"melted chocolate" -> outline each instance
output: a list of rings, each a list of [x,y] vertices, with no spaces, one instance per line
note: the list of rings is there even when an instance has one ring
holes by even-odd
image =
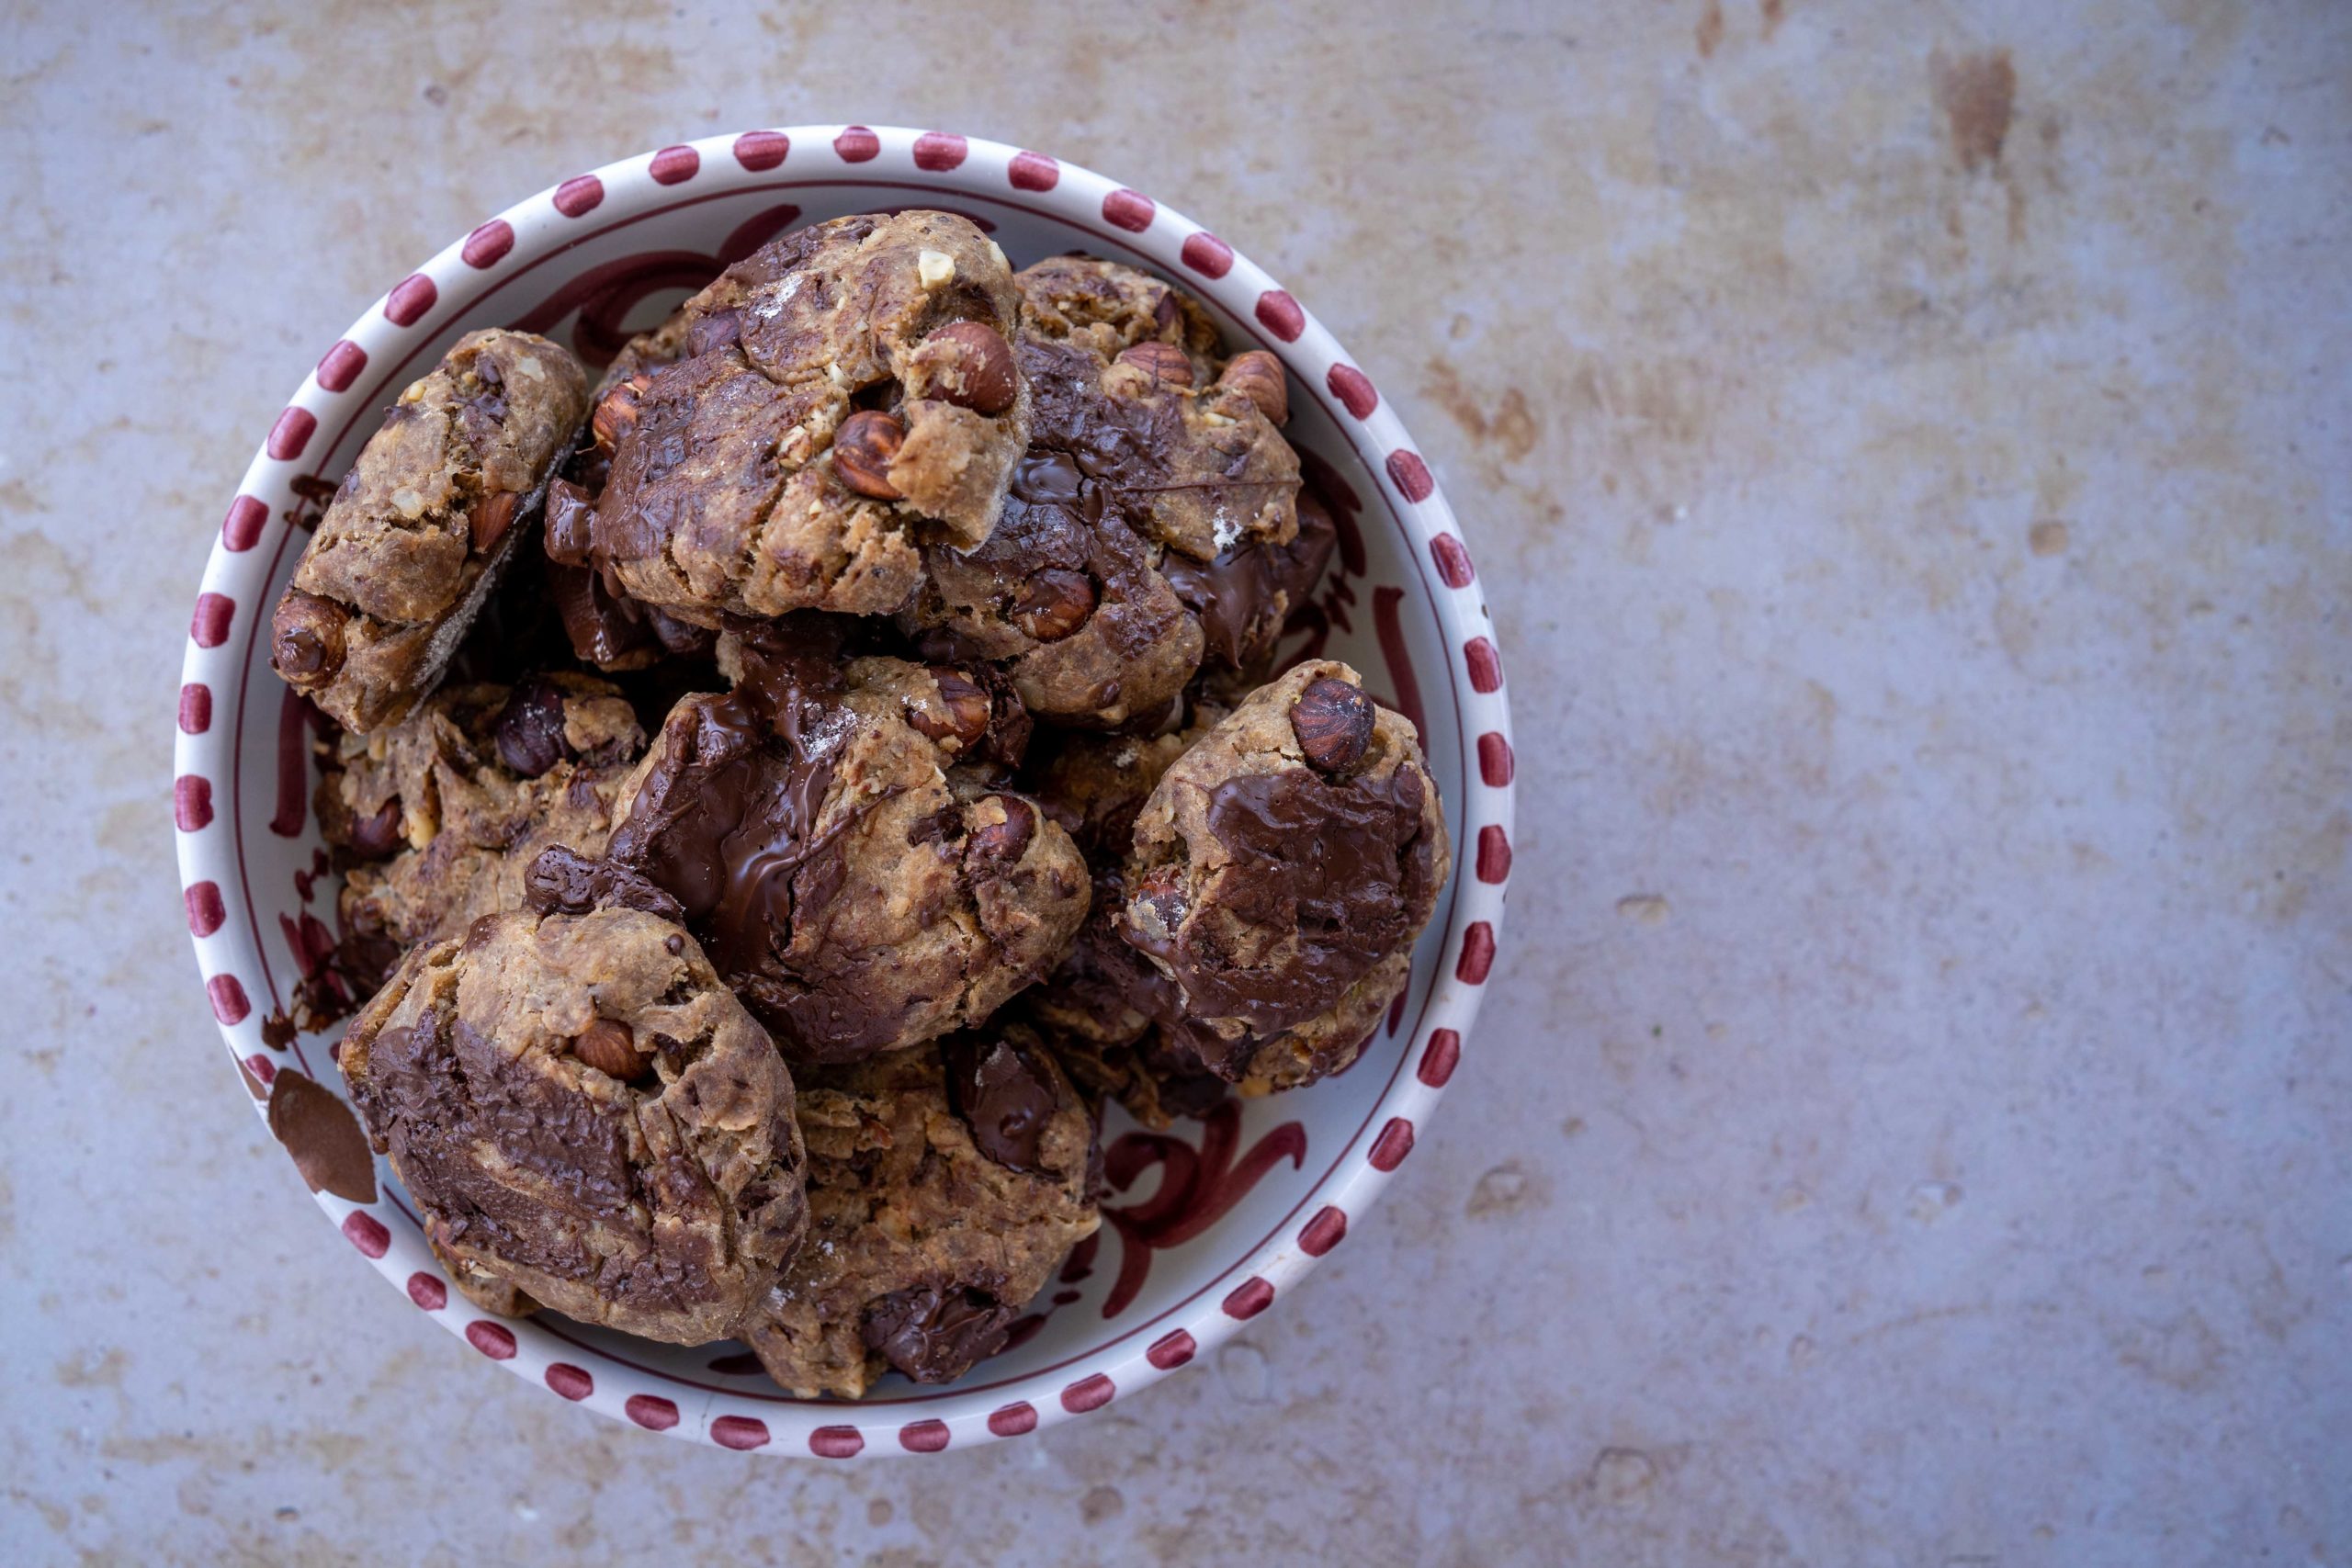
[[[1424,787],[1417,773],[1402,768],[1383,781],[1363,775],[1337,784],[1302,768],[1226,780],[1211,791],[1206,823],[1231,857],[1231,865],[1203,886],[1171,941],[1157,942],[1123,924],[1125,940],[1173,969],[1197,1017],[1237,1020],[1260,1033],[1291,1027],[1322,1013],[1383,957],[1407,944],[1426,918],[1434,897],[1432,849],[1421,831]],[[1295,945],[1279,965],[1252,967],[1217,946],[1222,933],[1237,926],[1252,932],[1295,933]],[[1193,1028],[1183,1032],[1185,1043],[1205,1047],[1214,1037]],[[1220,1055],[1203,1048],[1203,1057],[1216,1066]]]
[[[1001,1348],[1019,1306],[1002,1303],[987,1289],[951,1283],[944,1286],[923,1285],[887,1293],[867,1305],[861,1331],[863,1342],[901,1373],[919,1383],[948,1382]]]
[[[1054,1076],[1031,1044],[1010,1035],[963,1034],[943,1043],[951,1103],[970,1128],[975,1145],[984,1156],[1009,1169],[1041,1175],[1040,1145],[1058,1103]]]
[[[437,1007],[427,1009],[413,1028],[387,1030],[370,1043],[367,1073],[354,1090],[379,1143],[388,1149],[427,1216],[428,1234],[438,1241],[482,1249],[506,1261],[561,1279],[587,1283],[614,1303],[688,1306],[712,1298],[718,1291],[699,1251],[661,1251],[667,1227],[642,1228],[632,1212],[641,1188],[658,1188],[677,1205],[707,1201],[707,1179],[682,1155],[643,1171],[632,1169],[628,1154],[631,1105],[602,1102],[566,1089]],[[592,1221],[644,1238],[644,1250],[611,1255],[592,1244]],[[501,1180],[479,1162],[482,1144],[496,1149],[499,1168],[526,1173],[527,1192]]]
[[[1297,501],[1298,532],[1288,546],[1248,541],[1204,563],[1173,549],[1167,553],[1159,569],[1175,592],[1202,623],[1207,657],[1240,672],[1259,671],[1271,659],[1288,615],[1306,602],[1334,553],[1338,537],[1329,513],[1310,492],[1301,491]]]

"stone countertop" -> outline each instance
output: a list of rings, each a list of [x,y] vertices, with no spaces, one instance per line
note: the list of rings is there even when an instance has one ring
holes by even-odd
[[[14,847],[2,872],[16,1033],[0,1123],[0,1534],[11,1561],[483,1562],[700,1552],[709,1561],[2052,1563],[2352,1561],[2352,10],[2318,1],[1899,6],[1811,0],[1060,7],[471,6],[78,6],[33,0],[6,24],[1,295],[15,374],[0,435],[0,752]],[[725,128],[844,118],[939,125],[1036,146],[1138,181],[1261,258],[1321,314],[1396,401],[1464,516],[1505,640],[1521,761],[1515,913],[1490,1002],[1448,1102],[1381,1207],[1302,1293],[1198,1369],[1088,1420],[947,1460],[837,1468],[672,1446],[562,1408],[406,1310],[335,1241],[228,1076],[193,982],[166,828],[168,734],[188,603],[222,502],[288,386],[383,283],[498,206],[607,157]]]

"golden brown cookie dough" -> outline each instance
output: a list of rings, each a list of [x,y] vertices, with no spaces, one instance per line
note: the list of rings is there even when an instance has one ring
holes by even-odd
[[[272,662],[281,676],[346,728],[365,733],[397,721],[434,688],[507,560],[541,510],[548,480],[587,413],[587,375],[559,345],[532,334],[493,330],[468,333],[431,372],[407,388],[345,479],[311,539],[273,618]]]
[[[1348,665],[1322,660],[1303,664],[1255,693],[1169,767],[1136,818],[1118,931],[1173,984],[1174,1011],[1155,1013],[1169,1043],[1191,1050],[1208,1069],[1253,1091],[1295,1087],[1346,1066],[1408,976],[1412,945],[1430,918],[1450,863],[1442,810],[1409,720],[1371,700]]]
[[[1088,908],[1087,871],[1069,838],[1023,795],[998,786],[1012,733],[1026,728],[1014,702],[955,671],[881,658],[838,660],[823,646],[800,646],[779,631],[775,637],[724,639],[721,664],[738,678],[732,693],[681,700],[623,792],[607,855],[613,868],[660,890],[707,944],[715,964],[796,1062],[843,1061],[902,1047],[978,1022],[1060,960]],[[542,908],[603,898],[594,873],[576,871],[569,890],[560,866],[549,864]]]
[[[550,536],[550,552],[563,564],[600,569],[613,591],[695,623],[715,626],[721,613],[767,617],[803,608],[887,615],[912,592],[925,540],[978,544],[995,525],[1012,468],[1027,439],[1030,402],[1012,353],[1019,299],[1001,252],[967,220],[940,212],[836,219],[786,234],[737,264],[625,356],[627,367],[600,394],[593,422],[610,465],[583,537]]]
[[[480,917],[525,906],[525,874],[541,851],[561,844],[590,855],[602,853],[617,793],[646,740],[628,703],[607,682],[566,671],[531,678],[517,687],[481,684],[444,688],[395,727],[364,737],[344,732],[326,751],[314,805],[323,836],[346,869],[339,901],[343,965],[363,991],[374,987],[405,952],[424,942],[458,936]]]
[[[672,923],[633,909],[605,909],[578,917],[514,912],[478,920],[463,939],[418,949],[355,1021],[339,1058],[377,1150],[389,1155],[455,1283],[488,1310],[514,1311],[534,1303],[590,1322],[673,1343],[697,1345],[729,1337],[794,1255],[808,1219],[792,1083],[766,1035],[724,987],[690,936]]]
[[[808,1149],[809,1240],[743,1332],[772,1378],[797,1397],[856,1397],[891,1369],[924,1384],[950,1381],[1002,1347],[1008,1330],[1075,1244],[1095,1231],[1092,1124],[1071,1085],[1034,1035],[1017,1026],[992,1026],[932,1045],[803,1075],[800,1125]]]
[[[1231,668],[1261,671],[1284,620],[1328,563],[1336,536],[1320,513],[1304,533],[1297,518],[1298,460],[1280,434],[1282,370],[1261,351],[1224,360],[1206,316],[1192,299],[1139,270],[1088,258],[1055,257],[1017,276],[1026,306],[1018,357],[1035,400],[1032,432],[996,531],[979,545],[938,544],[926,550],[923,589],[901,619],[946,656],[1000,660],[1032,710],[1051,722],[1107,728],[1126,725],[1173,699],[1206,657]]]

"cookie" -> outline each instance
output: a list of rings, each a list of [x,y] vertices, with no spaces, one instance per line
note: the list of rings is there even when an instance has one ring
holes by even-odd
[[[468,333],[431,372],[406,389],[341,484],[308,544],[273,617],[272,663],[281,676],[347,728],[366,734],[398,721],[433,688],[543,504],[548,480],[588,412],[587,376],[569,352],[529,333],[492,330]]]
[[[606,860],[667,896],[726,977],[795,1062],[840,1062],[901,1048],[977,1022],[1054,967],[1088,908],[1087,871],[1073,843],[1026,798],[997,784],[1027,728],[1015,701],[953,671],[884,658],[836,659],[827,646],[796,647],[781,633],[722,640],[722,665],[738,676],[733,692],[681,700],[623,791]],[[592,886],[571,893],[551,863],[546,901],[598,897]]]
[[[1430,918],[1450,864],[1443,815],[1409,720],[1372,700],[1348,665],[1318,660],[1302,664],[1252,694],[1169,767],[1138,814],[1124,873],[1126,897],[1118,918],[1119,934],[1173,985],[1154,1014],[1168,1044],[1191,1051],[1209,1071],[1254,1091],[1295,1087],[1346,1066],[1408,976],[1412,945]]]
[[[726,988],[693,940],[674,924],[633,909],[605,909],[579,917],[512,912],[478,920],[461,940],[418,949],[355,1021],[339,1058],[376,1150],[390,1156],[452,1280],[479,1304],[503,1312],[536,1305],[649,1338],[694,1346],[729,1337],[798,1248],[808,1217],[792,1083],[767,1036]]]
[[[770,1375],[795,1396],[857,1398],[889,1370],[922,1383],[949,1382],[1002,1347],[1012,1325],[1074,1246],[1097,1229],[1092,1124],[1071,1085],[1034,1035],[1014,1025],[954,1036],[937,1044],[804,1075],[798,1107],[808,1152],[809,1240],[743,1332]]]
[[[583,529],[549,535],[549,551],[560,564],[598,570],[614,592],[695,624],[716,626],[722,614],[768,617],[804,608],[876,615],[897,611],[913,592],[924,540],[978,544],[994,527],[1015,461],[1027,443],[1029,399],[1011,350],[1019,301],[1003,254],[966,219],[922,211],[838,219],[786,234],[736,265],[625,357],[628,367],[600,396],[591,423],[609,469]]]
[[[479,917],[525,906],[524,875],[539,852],[557,844],[601,854],[616,797],[646,739],[629,705],[613,686],[592,678],[563,671],[528,679],[514,688],[486,683],[443,688],[398,725],[368,738],[344,733],[326,750],[314,804],[322,836],[345,871],[339,900],[344,968],[363,990],[376,987],[405,951],[425,942],[459,936]]]
[[[1283,398],[1281,367],[1262,350],[1224,360],[1204,311],[1176,289],[1133,268],[1084,257],[1056,257],[1017,276],[1025,307],[1017,358],[1035,401],[1031,434],[996,529],[983,543],[941,542],[925,549],[922,588],[900,620],[942,656],[999,661],[1033,713],[1056,724],[1110,728],[1129,724],[1173,699],[1207,657],[1238,669],[1261,671],[1289,610],[1303,601],[1332,553],[1328,517],[1302,536],[1296,510],[1299,462],[1277,429]]]

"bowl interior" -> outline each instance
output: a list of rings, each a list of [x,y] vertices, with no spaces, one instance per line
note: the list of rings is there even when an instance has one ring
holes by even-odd
[[[957,1436],[1023,1429],[1017,1404],[1074,1411],[1070,1381],[1097,1374],[1128,1387],[1187,1359],[1216,1326],[1240,1321],[1329,1245],[1311,1225],[1344,1186],[1360,1181],[1375,1121],[1405,1088],[1432,1095],[1443,1074],[1413,1071],[1428,1050],[1442,954],[1460,953],[1476,792],[1493,779],[1473,780],[1473,737],[1500,721],[1465,722],[1461,615],[1428,545],[1430,524],[1381,481],[1380,452],[1329,381],[1250,308],[1257,290],[1225,288],[1175,263],[1175,236],[1136,236],[1102,220],[1067,169],[1057,202],[972,167],[933,176],[890,155],[852,166],[823,149],[762,179],[719,138],[699,154],[704,176],[671,187],[641,160],[604,172],[596,201],[578,216],[565,210],[565,186],[492,222],[426,269],[432,299],[417,312],[397,288],[328,358],[299,400],[316,428],[258,459],[243,490],[246,548],[216,550],[207,597],[232,599],[227,636],[207,654],[209,726],[182,739],[183,772],[207,774],[219,828],[181,847],[215,1010],[257,1098],[288,1068],[341,1095],[328,1033],[286,1039],[277,1025],[333,928],[334,891],[310,812],[304,709],[268,670],[266,623],[306,536],[287,524],[300,477],[339,478],[399,391],[465,331],[492,324],[529,329],[572,345],[593,367],[726,265],[785,229],[851,212],[935,206],[970,218],[1002,246],[1014,266],[1075,249],[1148,266],[1203,298],[1234,345],[1272,348],[1293,366],[1292,439],[1340,522],[1340,557],[1284,650],[1343,658],[1419,727],[1456,846],[1456,870],[1418,952],[1410,987],[1349,1072],[1303,1091],[1228,1104],[1210,1121],[1150,1134],[1113,1107],[1103,1130],[1110,1193],[1104,1227],[1021,1322],[1013,1347],[951,1386],[917,1387],[893,1376],[859,1405],[787,1400],[738,1346],[662,1347],[546,1314],[526,1324],[488,1321],[446,1287],[387,1164],[377,1162],[375,1203],[320,1194],[354,1244],[424,1307],[459,1327],[477,1348],[567,1395],[652,1427],[744,1447],[789,1430],[819,1434],[881,1424],[945,1422]],[[197,884],[213,886],[222,919],[203,932]],[[223,1006],[220,976],[232,975],[246,1010]]]

